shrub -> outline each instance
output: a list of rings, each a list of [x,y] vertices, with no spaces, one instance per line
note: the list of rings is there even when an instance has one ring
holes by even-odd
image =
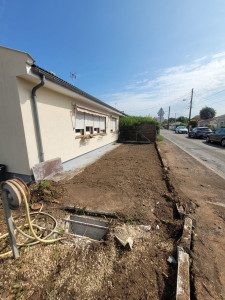
[[[155,118],[148,117],[134,116],[123,116],[125,117],[121,117],[119,123],[119,141],[121,142],[125,140],[132,140],[138,138],[138,140],[143,138],[139,134],[138,130],[140,126],[147,123],[148,124],[152,124],[156,125],[156,130],[158,135],[159,133],[159,125]],[[136,133],[136,137],[135,135]]]
[[[157,123],[156,119],[150,117],[132,116],[123,116],[125,117],[121,117],[119,123],[119,128],[122,128],[126,126],[132,126],[130,127],[137,126],[138,126],[145,123],[155,124],[158,125],[158,121]]]

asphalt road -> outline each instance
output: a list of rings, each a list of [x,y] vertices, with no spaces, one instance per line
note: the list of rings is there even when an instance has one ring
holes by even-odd
[[[174,131],[168,130],[160,130],[160,134],[165,138],[169,140],[175,144],[180,148],[189,154],[194,158],[223,178],[225,179],[225,148],[217,144],[206,143],[204,139],[199,139],[189,138],[187,134],[175,134]]]

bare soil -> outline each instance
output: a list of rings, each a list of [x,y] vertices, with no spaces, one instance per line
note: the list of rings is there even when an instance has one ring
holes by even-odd
[[[201,164],[168,140],[164,140],[159,146],[163,159],[169,167],[168,174],[170,184],[173,189],[175,199],[185,206],[190,216],[193,220],[194,226],[194,230],[192,240],[192,248],[190,253],[192,262],[191,265],[191,283],[192,299],[204,300],[219,299],[225,299],[225,253],[224,249],[225,243],[225,207],[211,204],[207,202],[211,202],[225,204],[225,181],[220,177],[205,167]]]
[[[168,177],[164,172],[154,144],[150,145],[123,145],[108,153],[70,180],[65,182],[41,184],[37,190],[33,184],[32,203],[43,201],[43,210],[51,213],[59,221],[66,216],[65,212],[58,208],[62,206],[73,205],[78,207],[108,212],[117,213],[119,218],[115,220],[107,219],[110,231],[106,239],[100,242],[91,242],[84,240],[78,240],[73,246],[59,243],[48,245],[40,245],[20,248],[20,259],[14,260],[10,257],[0,260],[0,299],[7,299],[165,299],[175,299],[176,285],[176,265],[172,265],[167,262],[168,255],[176,256],[176,247],[182,231],[182,221],[177,218],[175,206],[175,201],[186,201],[185,191],[176,192],[169,184]],[[123,224],[135,228],[140,224],[151,225],[151,231],[144,233],[141,237],[134,239],[133,250],[122,247],[114,237],[114,227]],[[4,234],[5,228],[2,207],[0,210],[0,232]],[[5,250],[5,246],[1,242],[0,246]]]

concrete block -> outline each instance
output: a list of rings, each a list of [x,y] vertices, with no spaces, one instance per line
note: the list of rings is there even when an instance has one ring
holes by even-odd
[[[177,283],[176,296],[176,300],[190,300],[190,287],[189,268],[189,254],[186,253],[183,248],[178,246],[177,248],[178,254],[178,268]]]

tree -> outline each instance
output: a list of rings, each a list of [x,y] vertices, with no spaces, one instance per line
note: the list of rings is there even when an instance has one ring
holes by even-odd
[[[197,115],[193,117],[192,120],[197,120],[201,118],[199,117],[201,116]]]
[[[200,118],[204,120],[213,118],[216,114],[216,113],[215,109],[205,106],[207,107],[205,107],[201,109],[199,115],[200,113]]]
[[[186,124],[187,124],[187,120],[189,119],[183,116],[181,116],[177,118],[176,121],[179,122]]]
[[[169,118],[169,122],[175,122],[175,118],[171,118],[173,117]]]

